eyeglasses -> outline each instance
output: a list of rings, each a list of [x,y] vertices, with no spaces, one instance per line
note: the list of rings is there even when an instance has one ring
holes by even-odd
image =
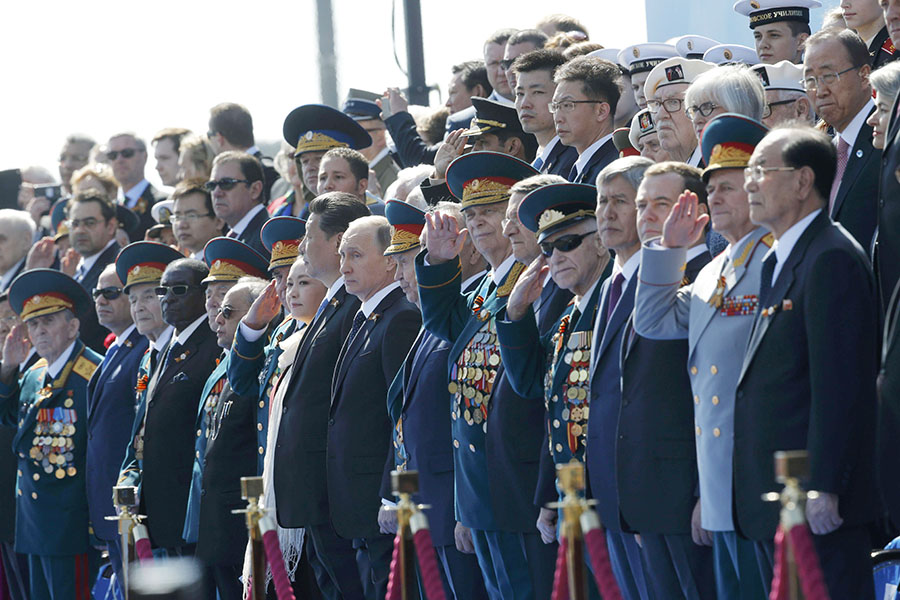
[[[795,99],[779,101],[767,103],[764,108],[762,116],[763,118],[767,118],[771,116],[772,112],[772,107],[783,105],[794,104],[799,99],[795,98]]]
[[[539,246],[543,255],[548,258],[553,254],[554,249],[564,252],[569,252],[579,247],[585,238],[591,235],[595,235],[598,231],[594,230],[583,234],[574,234],[563,236],[551,242],[540,242]]]
[[[107,287],[103,288],[96,288],[92,290],[92,296],[95,301],[101,296],[107,300],[114,300],[120,297],[123,292],[123,289],[118,287]]]
[[[187,294],[190,289],[202,287],[200,286],[179,284],[181,285],[167,286],[159,286],[154,289],[157,296],[161,297],[166,296],[169,291],[176,296],[183,296]]]
[[[662,101],[656,100],[647,100],[647,107],[651,114],[657,114],[660,110],[661,107],[665,109],[667,113],[672,114],[678,112],[682,107],[684,102],[684,98],[669,98]]]
[[[169,216],[169,221],[173,224],[183,221],[187,223],[195,222],[201,218],[206,217],[212,217],[215,215],[212,213],[205,213],[201,214],[197,213],[193,213],[179,214],[176,213]]]
[[[692,120],[696,118],[698,114],[703,117],[707,117],[720,106],[712,102],[705,102],[697,106],[691,106],[686,108],[685,111],[686,116]]]
[[[110,161],[114,161],[119,157],[120,153],[123,158],[128,159],[134,157],[139,150],[134,148],[127,148],[120,151],[107,151],[106,156]]]
[[[81,226],[91,230],[93,228],[100,222],[97,218],[90,217],[83,219],[70,219],[68,222],[70,230],[73,230]]]
[[[550,102],[548,105],[549,112],[555,114],[560,112],[567,113],[571,112],[575,109],[577,104],[596,104],[605,103],[605,101],[581,100],[568,100],[560,102]]]
[[[825,73],[818,76],[811,76],[804,79],[800,82],[806,91],[812,91],[818,89],[819,85],[829,86],[839,81],[840,79],[840,75],[859,68],[858,66],[851,66],[851,67],[838,72]]]
[[[228,177],[217,180],[211,180],[203,184],[204,189],[209,192],[213,192],[218,186],[224,191],[228,191],[234,188],[239,183],[244,183],[249,186],[252,182],[245,179],[226,178]]]
[[[745,178],[757,182],[762,181],[768,172],[784,172],[793,171],[797,169],[796,167],[763,167],[758,165],[753,167],[748,167],[743,170]]]
[[[226,305],[218,308],[216,312],[216,316],[221,315],[225,320],[229,320],[234,314],[236,310],[235,308],[231,306]]]

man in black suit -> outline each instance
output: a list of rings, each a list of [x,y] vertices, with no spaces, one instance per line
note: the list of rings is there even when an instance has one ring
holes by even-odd
[[[351,222],[370,213],[355,196],[335,192],[316,197],[309,206],[311,212],[300,251],[311,275],[329,289],[298,350],[292,369],[276,443],[269,451],[274,451],[274,476],[278,522],[283,528],[305,527],[315,548],[315,557],[310,557],[321,590],[336,590],[331,598],[363,596],[355,563],[355,551],[350,540],[339,537],[331,521],[326,473],[326,449],[332,384],[331,377],[343,343],[349,333],[360,302],[345,289],[338,252],[339,241]],[[259,338],[266,330],[252,330],[242,323],[242,334],[252,341]]]
[[[215,360],[220,351],[215,337],[207,325],[202,281],[210,272],[205,264],[192,259],[180,259],[169,264],[164,272],[158,289],[163,319],[174,327],[173,338],[158,359],[158,364],[147,384],[142,446],[142,471],[136,468],[137,463],[123,464],[120,485],[140,485],[141,512],[148,517],[146,522],[153,546],[171,555],[193,554],[194,546],[185,544],[182,536],[191,477],[194,452],[196,406],[203,387],[216,364]]]
[[[892,293],[900,278],[900,261],[896,260],[900,253],[900,183],[896,176],[896,171],[900,164],[900,121],[897,117],[900,101],[900,96],[891,108],[892,116],[888,132],[885,138],[885,147],[882,155],[878,207],[878,229],[872,256],[875,267],[882,312],[888,306]],[[895,46],[900,45],[900,0],[887,0],[882,6],[885,20],[889,31],[894,31],[891,39]]]
[[[327,491],[331,522],[339,537],[352,541],[365,598],[370,599],[382,598],[386,590],[393,538],[379,532],[378,511],[381,490],[393,467],[393,453],[391,449],[391,421],[385,405],[388,389],[418,333],[422,321],[418,308],[407,300],[394,277],[395,263],[383,254],[390,243],[390,226],[383,216],[370,216],[353,221],[343,235],[339,246],[340,266],[347,292],[357,297],[362,304],[355,314],[350,332],[340,351],[332,379],[331,403],[327,431]]]
[[[6,291],[16,276],[24,270],[27,254],[32,245],[35,231],[34,222],[27,212],[13,209],[0,209],[0,292]]]
[[[116,180],[120,186],[117,202],[132,210],[139,218],[139,224],[128,232],[130,239],[135,240],[143,239],[145,231],[156,224],[151,214],[152,205],[163,199],[163,195],[153,187],[145,177],[145,168],[148,156],[146,142],[132,133],[125,132],[113,135],[108,141],[106,155]]]
[[[89,191],[77,195],[69,201],[66,208],[70,229],[70,245],[82,256],[76,267],[74,278],[90,295],[96,286],[101,272],[110,264],[114,262],[120,248],[115,238],[118,222],[114,205],[106,198]],[[81,338],[85,345],[98,352],[106,352],[103,342],[109,331],[98,323],[96,312],[92,309],[85,314],[81,327]]]
[[[228,230],[227,237],[239,240],[269,259],[269,253],[260,239],[260,231],[269,216],[264,203],[264,174],[261,163],[253,156],[244,152],[234,151],[226,151],[216,156],[213,165],[210,180],[205,187],[211,193],[214,213],[226,223]]]
[[[835,132],[835,142],[837,149],[837,170],[829,199],[829,214],[834,221],[842,224],[864,249],[869,249],[876,226],[878,178],[881,152],[873,148],[872,127],[865,122],[875,109],[869,77],[871,69],[865,44],[857,34],[850,30],[825,29],[816,33],[806,41],[804,59],[804,83],[809,98],[816,112]],[[821,78],[837,72],[842,74],[833,82],[824,84]]]
[[[272,186],[279,177],[271,158],[264,155],[255,144],[252,117],[248,110],[242,105],[226,102],[214,106],[210,111],[207,136],[217,155],[226,151],[237,151],[249,154],[258,160],[262,166],[264,184],[261,200],[265,205],[271,198],[271,192]]]
[[[557,69],[553,78],[557,85],[550,107],[558,136],[563,143],[576,149],[579,155],[566,177],[569,182],[594,184],[597,174],[619,156],[612,139],[616,108],[621,92],[618,85],[620,69],[611,62],[598,58],[584,56],[575,58]]]
[[[534,135],[539,145],[536,157],[531,164],[542,173],[558,175],[567,177],[578,156],[577,150],[571,146],[564,145],[557,134],[553,115],[549,110],[547,99],[552,98],[556,88],[554,74],[566,61],[562,54],[556,51],[540,49],[518,56],[511,66],[510,71],[516,78],[516,110],[523,130]]]
[[[767,227],[777,240],[763,262],[759,308],[746,351],[736,393],[733,478],[735,522],[738,532],[756,542],[758,561],[764,573],[772,574],[773,544],[780,507],[762,500],[761,495],[778,489],[773,474],[773,451],[805,449],[809,452],[810,476],[806,486],[819,494],[806,502],[806,516],[831,598],[864,598],[873,596],[868,525],[877,513],[877,497],[874,486],[875,389],[878,325],[875,288],[871,268],[862,249],[842,227],[831,222],[825,211],[836,164],[835,147],[825,135],[809,128],[784,128],[769,133],[754,151],[745,183],[753,222]]]

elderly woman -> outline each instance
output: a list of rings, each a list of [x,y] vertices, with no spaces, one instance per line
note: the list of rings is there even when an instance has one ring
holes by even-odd
[[[892,107],[900,91],[900,62],[891,62],[874,71],[870,76],[870,81],[875,91],[875,110],[865,122],[873,128],[873,146],[880,150],[884,148],[890,121]]]
[[[757,121],[761,120],[766,103],[765,92],[759,77],[744,65],[725,65],[700,74],[688,88],[685,95],[685,111],[692,123],[698,143],[704,127],[714,117],[724,113],[734,113],[746,116]]]

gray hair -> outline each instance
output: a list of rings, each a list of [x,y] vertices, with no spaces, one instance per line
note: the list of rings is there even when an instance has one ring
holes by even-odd
[[[745,65],[725,65],[710,70],[700,75],[688,88],[685,95],[685,106],[695,106],[710,101],[724,108],[727,112],[740,114],[760,121],[766,104],[765,92],[759,77]]]
[[[10,238],[16,238],[18,242],[16,247],[20,250],[21,254],[16,262],[25,256],[32,244],[36,228],[35,224],[28,212],[14,209],[0,209],[0,223],[7,232]]]
[[[463,222],[463,215],[461,210],[461,206],[459,203],[447,201],[441,201],[430,208],[428,212],[432,214],[438,213],[445,215],[453,216],[459,224]]]
[[[384,200],[393,199],[406,200],[409,194],[428,178],[434,169],[433,165],[427,164],[420,164],[415,166],[402,169],[397,175],[397,179],[392,183],[388,187],[384,194]]]
[[[890,105],[897,97],[900,90],[900,63],[891,62],[874,71],[870,76],[870,81],[873,87],[881,97],[887,99]]]
[[[634,190],[637,190],[644,176],[645,171],[650,167],[654,165],[654,161],[644,157],[636,156],[627,156],[629,157],[620,158],[607,165],[598,175],[596,179],[595,184],[598,189],[603,185],[615,178],[621,176],[632,186]]]
[[[260,278],[249,276],[245,276],[238,279],[237,283],[228,292],[235,292],[233,291],[243,292],[247,295],[248,301],[248,308],[262,294],[268,284],[268,282]]]

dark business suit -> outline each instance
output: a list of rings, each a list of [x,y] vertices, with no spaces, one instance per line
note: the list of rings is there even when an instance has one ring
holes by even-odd
[[[595,185],[597,176],[606,166],[618,158],[618,152],[611,137],[596,150],[582,170],[580,174],[576,173],[574,162],[566,180],[573,183],[583,183],[591,185]]]
[[[411,167],[422,163],[433,164],[439,145],[429,146],[418,133],[416,122],[409,112],[404,111],[392,115],[384,120],[386,126],[396,147],[396,155],[402,167]]]
[[[558,141],[548,156],[546,161],[542,164],[539,170],[541,173],[559,175],[567,178],[578,157],[578,152],[574,147],[566,146],[560,141]]]
[[[892,115],[888,132],[885,138],[885,147],[881,156],[881,168],[878,207],[878,226],[873,253],[873,257],[882,313],[890,301],[892,292],[900,279],[900,207],[900,184],[895,173],[900,165],[900,119],[896,117],[900,101],[900,96],[891,107]]]
[[[865,250],[870,247],[877,223],[878,207],[878,188],[881,152],[872,146],[872,127],[864,123],[850,151],[845,171],[841,179],[831,214],[833,220],[840,223],[857,241]]]
[[[878,504],[874,483],[875,382],[877,370],[877,317],[872,273],[863,251],[840,226],[832,223],[824,211],[815,217],[791,251],[770,291],[762,296],[737,387],[734,421],[734,500],[736,529],[746,537],[770,548],[777,527],[780,505],[762,501],[761,494],[781,489],[773,477],[773,451],[808,449],[810,476],[806,489],[837,494],[843,525],[831,534],[813,537],[831,598],[863,598],[873,596],[867,524],[874,519]]]
[[[896,447],[900,429],[900,337],[897,326],[900,315],[900,296],[897,291],[900,287],[899,283],[886,312],[881,357],[881,368],[878,379],[879,408],[878,417],[878,481],[882,499],[885,504],[894,527],[900,522],[900,462],[896,458]]]
[[[260,235],[261,228],[269,218],[269,215],[265,208],[255,215],[240,234],[235,238],[249,246],[258,252],[269,261],[270,256],[269,252],[262,243]],[[235,237],[232,234],[227,237]]]
[[[151,208],[155,204],[166,197],[149,183],[148,184],[133,207],[129,207],[138,217],[138,225],[127,232],[131,241],[136,241],[143,240],[145,234],[148,229],[157,224],[151,213]],[[128,206],[127,199],[119,203]]]
[[[25,261],[23,260],[14,273],[13,277],[9,279],[9,281],[5,287],[0,286],[0,293],[6,292],[12,283],[25,269]],[[50,267],[53,268],[58,268],[58,264]]]
[[[326,474],[330,519],[338,536],[352,540],[357,552],[357,564],[366,598],[382,598],[386,589],[392,544],[392,537],[380,533],[377,519],[382,488],[393,464],[391,448],[391,423],[385,404],[389,386],[404,360],[421,324],[421,316],[416,306],[406,300],[402,291],[397,286],[381,300],[370,316],[363,321],[356,334],[344,340],[333,374],[331,400],[327,431]]]
[[[306,527],[316,551],[316,556],[310,559],[322,590],[337,588],[346,595],[361,594],[351,542],[338,537],[331,523],[327,491],[326,466],[326,441],[331,401],[331,377],[343,343],[349,332],[360,302],[341,286],[319,316],[311,322],[294,359],[289,381],[280,383],[289,386],[283,402],[282,416],[274,451],[274,480],[278,522],[283,527]],[[331,562],[323,559],[341,552],[339,560]]]
[[[101,355],[105,354],[106,348],[103,341],[110,333],[108,329],[99,324],[93,303],[91,307],[80,319],[80,338],[85,345]],[[116,243],[113,244],[101,252],[98,258],[89,270],[80,277],[74,277],[90,295],[96,287],[100,274],[108,265],[114,262],[120,250],[120,246]]]
[[[181,348],[173,348],[174,336],[166,353],[159,359],[160,363],[148,383],[146,398],[146,410],[143,443],[143,466],[141,476],[141,509],[147,517],[146,523],[154,547],[176,549],[184,545],[182,534],[191,479],[194,451],[196,408],[199,397],[221,351],[204,319]],[[128,465],[123,465],[123,471],[128,470]]]

